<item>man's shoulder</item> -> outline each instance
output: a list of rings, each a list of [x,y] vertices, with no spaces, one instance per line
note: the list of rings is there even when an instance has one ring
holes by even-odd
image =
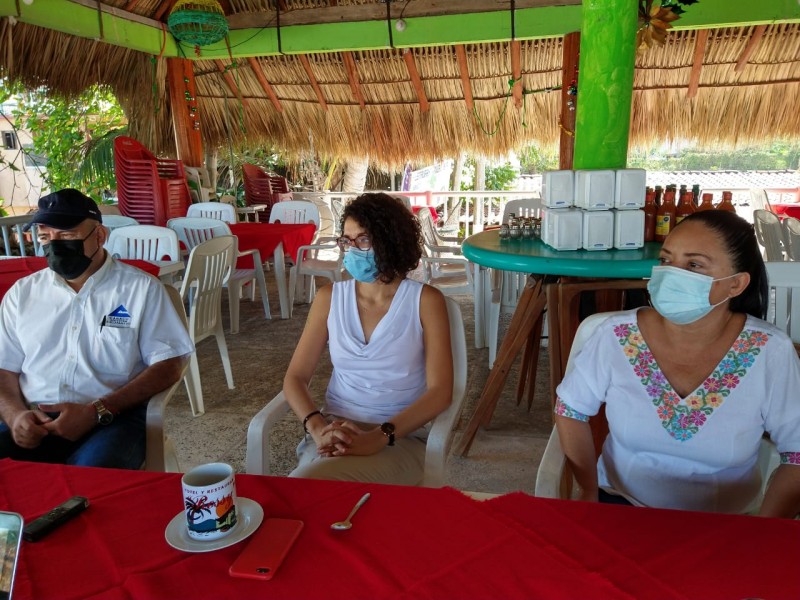
[[[117,259],[113,259],[109,268],[109,274],[112,279],[120,278],[128,282],[140,284],[146,286],[160,286],[161,282],[158,278],[143,270],[135,266],[128,264]]]

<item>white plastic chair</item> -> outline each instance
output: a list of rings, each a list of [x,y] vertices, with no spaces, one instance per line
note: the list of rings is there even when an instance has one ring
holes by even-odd
[[[289,301],[290,311],[296,297],[303,303],[311,303],[315,295],[315,276],[325,277],[332,281],[341,281],[345,271],[343,265],[343,255],[335,242],[326,242],[336,238],[321,238],[317,241],[322,243],[301,246],[298,250],[295,263],[290,269],[289,280]],[[338,253],[336,260],[319,258],[319,251],[334,252]]]
[[[314,203],[309,201],[285,201],[276,203],[272,207],[269,220],[270,223],[296,224],[309,223],[314,223],[319,231],[320,223],[320,214],[318,209]]]
[[[780,221],[779,217],[773,213],[765,210],[755,210],[753,213],[754,227],[757,239],[763,249],[765,261],[781,261],[785,260],[784,251],[785,245],[783,228]]]
[[[424,474],[421,485],[428,487],[441,487],[444,483],[446,462],[454,434],[454,429],[460,415],[465,394],[467,377],[467,363],[466,342],[462,318],[459,306],[453,299],[446,299],[450,329],[454,376],[453,394],[450,406],[433,420],[426,447]],[[246,472],[250,474],[270,474],[270,431],[284,416],[290,410],[282,390],[252,419],[247,433]]]
[[[223,202],[208,201],[190,205],[187,211],[187,217],[195,217],[221,220],[229,224],[237,222],[236,211],[233,205]]]
[[[195,346],[204,339],[212,335],[216,338],[229,390],[234,388],[230,359],[222,327],[221,310],[221,295],[223,286],[231,274],[236,257],[235,251],[236,241],[235,236],[220,236],[208,240],[194,247],[190,254],[185,277],[181,287],[180,294],[183,301],[190,297],[189,321],[189,331]],[[198,359],[196,351],[191,358],[190,365],[191,379],[186,379],[187,389],[194,416],[204,414],[204,408]]]
[[[534,496],[562,499],[577,498],[580,490],[573,476],[571,483],[564,481],[565,469],[567,461],[562,449],[557,429],[554,426],[538,468]],[[600,325],[608,318],[620,313],[618,311],[593,314],[589,316],[581,322],[573,341],[565,371],[565,377],[574,367],[575,358],[586,342]],[[769,476],[778,465],[780,461],[775,445],[767,439],[762,439],[759,449],[758,462],[762,475],[762,484],[761,493],[762,497],[768,484]]]
[[[255,301],[255,287],[254,282],[258,285],[266,318],[271,320],[271,314],[259,249],[238,251],[238,238],[234,237],[235,243],[235,255],[237,259],[244,256],[253,256],[254,268],[250,269],[240,269],[234,268],[226,284],[228,290],[230,318],[230,330],[231,334],[239,333],[240,313],[240,303],[243,287],[249,284],[251,288],[251,301]],[[175,231],[180,242],[190,251],[199,244],[218,236],[229,236],[233,234],[226,222],[217,219],[194,217],[185,217],[168,220],[167,226]]]
[[[186,178],[189,183],[190,192],[196,192],[199,202],[204,203],[216,198],[216,193],[213,189],[206,170],[204,168],[192,167],[184,165],[184,171]]]
[[[789,335],[795,344],[800,344],[800,262],[790,261],[781,261],[777,262],[765,262],[770,290],[770,304],[767,320],[774,324]]]
[[[794,261],[800,261],[800,220],[793,217],[787,217],[783,219],[784,237],[786,245],[786,252],[789,260]]]
[[[502,314],[513,314],[516,309],[519,298],[523,291],[528,274],[523,272],[503,271],[492,269],[491,276],[491,296],[487,313],[487,343],[489,350],[489,368],[493,367],[497,352],[498,344],[499,323]],[[543,206],[542,200],[538,198],[512,200],[506,203],[503,211],[501,224],[507,222],[512,212],[519,217],[540,217]]]
[[[184,367],[182,375],[173,385],[152,397],[148,403],[146,414],[146,453],[144,469],[148,471],[167,472],[181,472],[180,467],[173,443],[166,435],[164,423],[164,413],[168,403],[184,379],[192,377],[188,362]],[[188,330],[188,324],[184,306],[178,291],[173,286],[164,286],[176,311],[179,315],[184,325]]]
[[[107,250],[113,255],[125,259],[136,259],[150,261],[170,260],[175,261],[180,260],[178,238],[174,231],[166,227],[151,225],[132,225],[115,229],[110,234],[106,246]]]
[[[102,217],[102,223],[110,232],[118,228],[136,225],[139,225],[138,221],[134,218],[121,215],[105,214]]]

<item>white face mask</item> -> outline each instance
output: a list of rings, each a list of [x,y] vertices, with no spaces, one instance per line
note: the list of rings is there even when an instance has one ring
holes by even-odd
[[[718,279],[705,275],[670,266],[658,266],[653,268],[652,275],[647,287],[653,307],[665,318],[676,324],[683,325],[695,322],[708,314],[716,307],[728,301],[730,297],[714,305],[710,304],[709,295],[713,282],[720,281],[736,276],[736,274]]]

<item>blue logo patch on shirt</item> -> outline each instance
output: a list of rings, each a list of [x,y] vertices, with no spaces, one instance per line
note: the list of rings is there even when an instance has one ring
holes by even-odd
[[[105,321],[106,326],[122,328],[127,328],[131,326],[132,318],[130,314],[124,305],[120,305],[108,315]]]

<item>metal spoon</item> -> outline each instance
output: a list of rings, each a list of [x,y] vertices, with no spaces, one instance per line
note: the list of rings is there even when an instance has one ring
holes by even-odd
[[[344,521],[336,522],[331,524],[331,528],[335,530],[349,530],[352,526],[351,519],[355,514],[363,505],[370,497],[370,493],[366,493],[356,504],[353,508],[348,516]]]

